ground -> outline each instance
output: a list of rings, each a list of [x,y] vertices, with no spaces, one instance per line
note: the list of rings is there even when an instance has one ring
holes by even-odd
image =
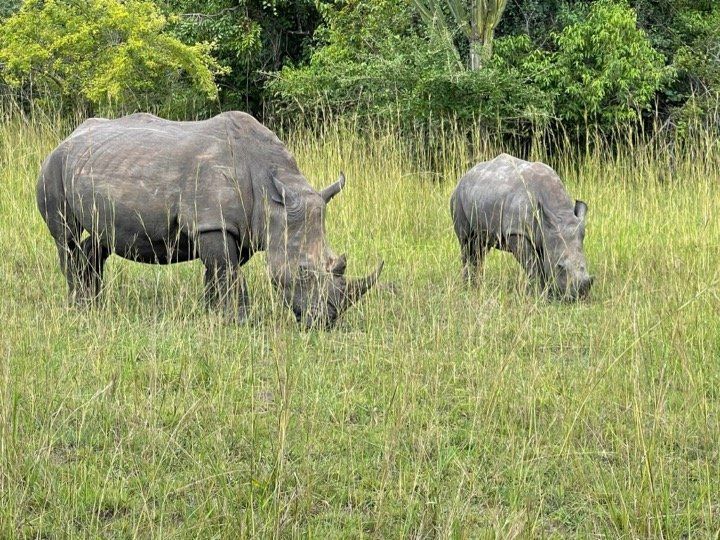
[[[715,139],[701,140],[669,166],[665,150],[635,145],[613,156],[601,150],[550,158],[573,196],[589,202],[586,253],[596,283],[587,303],[551,303],[527,293],[523,272],[508,253],[491,252],[479,287],[467,288],[460,281],[459,251],[451,228],[448,199],[457,179],[471,164],[503,149],[480,143],[465,146],[457,137],[439,150],[432,168],[421,165],[391,132],[360,138],[338,128],[321,137],[283,134],[311,183],[321,188],[345,170],[348,186],[329,206],[327,229],[334,250],[349,253],[348,274],[365,274],[384,258],[383,280],[395,283],[394,290],[376,290],[344,317],[336,331],[301,331],[270,285],[260,254],[246,269],[254,306],[253,323],[238,328],[202,310],[202,265],[148,266],[110,258],[104,304],[92,312],[68,308],[54,245],[34,205],[34,187],[41,160],[66,132],[68,127],[6,118],[0,126],[0,467],[0,537],[234,537],[238,536],[393,537],[713,537],[720,529],[720,222],[720,157]]]

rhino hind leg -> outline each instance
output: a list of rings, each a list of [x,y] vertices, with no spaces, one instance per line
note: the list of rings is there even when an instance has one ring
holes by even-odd
[[[489,243],[485,237],[481,235],[470,235],[466,237],[459,237],[459,241],[461,253],[463,283],[473,285],[477,284],[478,275],[482,272],[482,267],[485,255],[489,249]]]
[[[96,236],[90,235],[83,240],[80,245],[82,255],[77,269],[78,273],[78,281],[79,285],[77,298],[77,302],[94,304],[99,298],[102,288],[103,271],[105,263],[110,253],[108,249],[104,247]]]
[[[68,299],[71,304],[81,305],[85,296],[82,278],[86,264],[86,258],[80,240],[83,230],[81,224],[71,216],[64,205],[41,205],[40,209],[56,245],[61,270],[66,279],[68,287]]]
[[[247,260],[246,252],[240,250],[234,237],[224,231],[203,232],[197,237],[199,257],[205,267],[205,301],[207,309],[220,309],[228,319],[234,322],[245,322],[249,309],[249,297],[246,283],[244,278],[239,270],[239,266]]]

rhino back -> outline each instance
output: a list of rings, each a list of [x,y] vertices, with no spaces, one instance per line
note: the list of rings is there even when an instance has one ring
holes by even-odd
[[[115,244],[137,243],[140,237],[161,241],[182,232],[191,236],[201,231],[223,229],[242,237],[249,235],[254,210],[260,211],[254,183],[263,182],[269,167],[296,168],[295,162],[275,135],[249,115],[242,113],[225,113],[205,121],[187,122],[168,121],[148,114],[135,114],[115,120],[92,119],[79,126],[56,150],[65,156],[63,174],[65,195],[74,213],[88,231],[99,228],[107,237],[111,232]]]
[[[572,205],[557,174],[545,164],[525,161],[506,154],[502,154],[491,160],[477,164],[462,177],[453,195],[472,229],[500,239],[517,234],[532,234],[537,222],[535,218],[538,204],[545,210],[547,206],[554,215],[561,215],[569,208],[572,212]]]

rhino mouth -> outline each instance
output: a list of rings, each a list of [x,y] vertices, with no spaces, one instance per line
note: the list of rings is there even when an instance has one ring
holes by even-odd
[[[567,302],[575,302],[588,299],[594,280],[594,276],[589,276],[581,281],[580,283],[572,284],[565,288],[554,286],[550,288],[549,292],[552,299]]]
[[[326,313],[320,313],[316,311],[309,311],[303,312],[300,310],[294,308],[293,313],[296,321],[305,331],[318,330],[331,330],[338,322],[340,313],[332,306],[328,306]]]
[[[290,294],[299,293],[299,298],[292,300],[285,299],[292,309],[295,320],[307,330],[316,329],[323,329],[328,330],[333,328],[344,312],[363,298],[376,284],[382,271],[384,264],[382,260],[374,272],[362,278],[345,280],[344,277],[332,274],[328,275],[336,282],[326,288],[318,280],[312,281],[313,285],[307,286],[299,285],[296,281]],[[320,289],[319,299],[303,305],[302,297],[309,294],[312,298],[314,288]]]

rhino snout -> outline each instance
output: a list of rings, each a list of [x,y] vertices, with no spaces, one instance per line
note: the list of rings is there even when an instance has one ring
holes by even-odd
[[[594,281],[594,276],[588,276],[582,280],[578,285],[577,290],[578,298],[586,298],[589,294],[589,293]]]
[[[560,289],[558,292],[561,298],[568,301],[573,301],[587,298],[595,278],[586,274],[585,275],[575,280],[568,280],[565,287]]]
[[[585,263],[581,262],[562,261],[557,264],[557,269],[553,276],[554,283],[551,289],[555,298],[571,301],[582,299],[587,297],[594,281],[594,277],[589,275]]]

